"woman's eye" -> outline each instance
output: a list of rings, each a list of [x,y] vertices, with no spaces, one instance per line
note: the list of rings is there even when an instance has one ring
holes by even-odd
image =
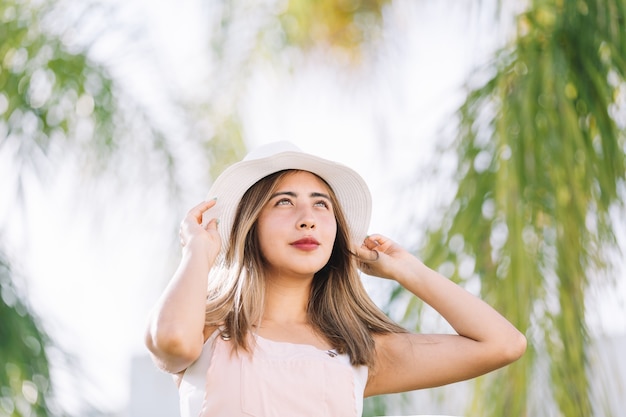
[[[328,208],[329,206],[329,205],[326,201],[322,200],[321,200],[315,203],[316,208],[317,207],[321,207]]]
[[[286,198],[284,198],[277,201],[276,205],[289,205],[291,204],[291,200]]]

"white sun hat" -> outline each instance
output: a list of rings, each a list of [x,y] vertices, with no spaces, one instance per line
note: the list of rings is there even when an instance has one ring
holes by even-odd
[[[328,183],[336,195],[345,215],[352,243],[360,245],[367,235],[371,214],[371,196],[368,186],[359,174],[347,166],[306,153],[290,142],[282,141],[268,144],[253,150],[241,161],[230,166],[214,181],[206,200],[217,198],[217,204],[204,214],[204,225],[213,217],[220,220],[218,227],[222,240],[222,253],[228,245],[235,215],[239,202],[247,190],[262,178],[282,170],[294,169],[308,171],[317,175]]]

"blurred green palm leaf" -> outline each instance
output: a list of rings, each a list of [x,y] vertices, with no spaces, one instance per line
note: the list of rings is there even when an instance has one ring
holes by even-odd
[[[482,296],[529,336],[529,351],[517,364],[479,379],[470,415],[503,416],[547,415],[552,408],[569,417],[594,415],[588,372],[588,351],[590,343],[585,314],[585,292],[590,286],[610,284],[611,261],[606,254],[618,248],[612,225],[611,209],[624,210],[626,138],[624,128],[615,121],[619,112],[625,112],[623,96],[626,77],[626,3],[620,0],[576,2],[532,1],[527,11],[517,18],[517,35],[513,42],[498,53],[484,73],[491,74],[483,85],[471,90],[459,112],[459,135],[445,152],[455,153],[458,160],[456,195],[440,227],[430,231],[423,251],[426,262],[436,268],[447,261],[458,262],[467,257],[475,262],[473,276],[480,280]],[[550,401],[540,402],[530,394],[532,384],[542,379],[540,363],[548,364],[549,382],[544,382]],[[453,279],[464,281],[456,270]],[[414,306],[409,306],[406,315],[415,312]]]
[[[7,0],[0,3],[0,40],[0,123],[2,127],[1,147],[13,145],[15,155],[27,169],[36,168],[39,163],[38,157],[47,155],[54,141],[68,141],[105,156],[115,149],[117,138],[114,134],[116,103],[111,79],[104,68],[96,64],[88,58],[85,51],[71,52],[59,37],[51,34],[50,22],[45,19],[50,7],[47,3],[33,5],[29,2]]]
[[[0,250],[0,365],[0,415],[7,416],[18,416],[47,415],[50,408],[49,394],[50,390],[49,360],[45,350],[50,347],[50,341],[45,331],[39,324],[39,319],[23,301],[23,295],[18,292],[13,284],[13,272],[8,261]]]

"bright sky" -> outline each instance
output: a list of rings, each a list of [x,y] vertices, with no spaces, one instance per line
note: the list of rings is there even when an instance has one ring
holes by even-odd
[[[409,243],[415,239],[402,231],[403,217],[396,200],[399,189],[428,156],[437,132],[461,97],[458,91],[472,65],[478,61],[489,43],[488,36],[479,36],[469,22],[467,8],[447,2],[431,3],[398,1],[387,17],[395,26],[385,35],[389,46],[382,57],[351,80],[311,64],[295,76],[261,67],[255,72],[254,81],[246,97],[245,128],[249,147],[279,139],[289,139],[307,151],[348,164],[362,174],[370,184],[375,199],[372,229]],[[21,215],[0,203],[0,216],[11,216],[8,237],[21,270],[29,277],[29,294],[38,311],[45,315],[53,334],[65,349],[79,357],[85,373],[94,383],[87,391],[96,404],[111,410],[123,409],[128,399],[130,357],[144,352],[143,335],[146,315],[173,270],[178,254],[171,252],[172,214],[162,193],[155,189],[155,199],[146,202],[146,195],[116,181],[96,183],[88,199],[76,197],[78,169],[69,162],[58,173],[58,180],[42,188],[32,187],[27,199],[27,211]],[[121,18],[125,24],[137,24],[138,15],[149,36],[144,42],[160,52],[148,62],[119,60],[120,70],[140,94],[149,94],[161,80],[149,68],[156,63],[164,68],[167,81],[191,96],[209,66],[200,53],[206,42],[206,33],[197,1],[155,2],[140,0],[113,3],[124,4]],[[626,298],[626,287],[622,284],[619,291],[600,295],[610,301],[604,313],[598,315],[598,323],[610,332],[626,332],[625,319],[614,314]],[[181,205],[190,206],[205,197],[210,184],[190,184]],[[441,197],[432,189],[422,193],[423,202],[414,210],[428,211],[429,202]],[[69,392],[79,387],[84,390],[84,381],[61,378],[61,384]],[[63,396],[71,408],[72,396]],[[380,120],[392,121],[381,126]]]

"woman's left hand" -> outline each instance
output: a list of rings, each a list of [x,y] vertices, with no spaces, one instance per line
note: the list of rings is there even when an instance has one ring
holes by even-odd
[[[367,237],[359,248],[355,251],[360,258],[359,267],[365,274],[391,279],[397,279],[398,275],[410,268],[412,263],[418,261],[415,257],[394,241],[380,234],[375,234]]]

